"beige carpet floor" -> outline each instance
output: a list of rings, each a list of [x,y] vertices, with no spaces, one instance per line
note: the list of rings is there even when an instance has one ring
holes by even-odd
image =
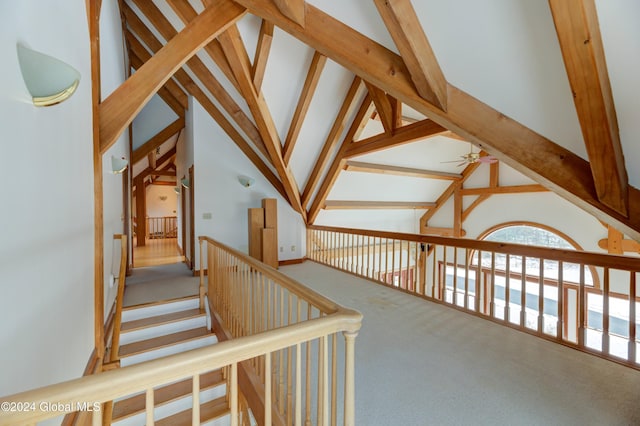
[[[134,268],[130,277],[127,277],[124,297],[123,302],[124,306],[131,306],[163,300],[167,300],[192,295],[198,295],[199,277],[193,277],[192,273],[183,262],[165,265],[145,267],[141,268]]]
[[[365,426],[390,425],[640,425],[640,372],[446,307],[428,302],[312,262],[281,267],[280,271],[343,305],[357,309],[364,314],[363,326],[356,342],[356,424]]]

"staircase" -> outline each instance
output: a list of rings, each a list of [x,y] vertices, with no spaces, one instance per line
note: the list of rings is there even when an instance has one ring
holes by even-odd
[[[123,308],[119,355],[121,366],[123,367],[217,343],[217,338],[211,331],[206,313],[200,310],[198,295],[182,298]],[[192,425],[192,379],[186,379],[155,389],[154,401],[155,405],[154,416],[156,425]],[[200,375],[200,409],[201,425],[230,425],[229,407],[226,394],[226,385],[221,370],[216,370]],[[145,423],[145,394],[141,393],[114,401],[112,420],[112,424],[120,426],[141,425]]]

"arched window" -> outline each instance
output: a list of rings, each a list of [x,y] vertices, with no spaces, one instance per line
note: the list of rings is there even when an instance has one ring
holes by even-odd
[[[575,342],[577,338],[577,318],[570,317],[571,307],[577,302],[578,290],[581,279],[581,265],[542,259],[496,253],[482,253],[480,262],[477,251],[471,255],[470,263],[475,266],[484,273],[495,271],[494,279],[493,312],[496,317],[515,323],[520,323],[521,301],[525,300],[525,327],[533,329],[538,328],[539,294],[543,290],[543,317],[541,326],[545,334],[556,335],[558,320],[557,315],[559,302],[564,305],[562,311],[565,316],[562,320],[564,338]],[[583,250],[578,244],[565,234],[548,226],[530,222],[509,222],[490,228],[479,236],[480,240],[530,245],[565,250]],[[598,276],[594,268],[584,268],[583,277],[585,285],[592,288],[599,288]],[[558,284],[562,282],[562,299],[559,299],[559,291]]]

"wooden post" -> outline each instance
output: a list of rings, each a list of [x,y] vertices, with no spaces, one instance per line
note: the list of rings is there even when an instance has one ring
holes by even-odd
[[[199,238],[200,260],[200,264],[199,273],[200,277],[199,286],[199,309],[204,311],[204,297],[205,293],[204,278],[204,270],[205,266],[203,254],[203,238],[201,237]]]
[[[249,255],[255,259],[262,260],[262,228],[264,228],[264,209],[260,208],[251,208],[248,210],[249,236]]]
[[[356,332],[343,332],[345,340],[345,354],[344,399],[344,426],[355,426],[355,339],[358,333]]]

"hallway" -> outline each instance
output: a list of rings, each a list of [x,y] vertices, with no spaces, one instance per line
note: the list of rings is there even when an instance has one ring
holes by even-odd
[[[163,238],[161,239],[147,239],[146,244],[139,248],[134,240],[133,244],[134,248],[133,262],[134,260],[134,268],[178,263],[184,261],[184,256],[181,255],[177,244],[177,238]]]

